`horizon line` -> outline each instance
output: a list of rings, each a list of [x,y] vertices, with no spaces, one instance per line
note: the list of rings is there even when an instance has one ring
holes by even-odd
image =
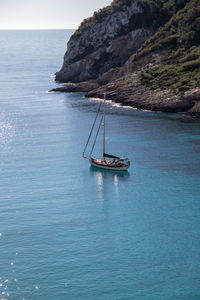
[[[0,28],[0,30],[75,30],[78,28]]]

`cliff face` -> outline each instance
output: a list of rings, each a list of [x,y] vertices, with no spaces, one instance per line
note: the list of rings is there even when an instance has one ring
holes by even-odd
[[[200,0],[114,0],[111,5],[101,10],[92,17],[83,21],[78,29],[70,39],[62,68],[56,75],[56,80],[69,83],[63,87],[51,90],[65,92],[87,92],[86,96],[102,98],[105,91],[109,100],[136,108],[170,112],[184,112],[194,116],[200,117],[200,39],[199,35],[200,27]]]
[[[86,19],[72,37],[68,43],[67,52],[65,53],[63,65],[60,71],[56,73],[56,81],[65,82],[79,82],[97,78],[111,68],[122,66],[131,55],[137,51],[140,47],[156,30],[159,26],[164,24],[177,9],[182,5],[185,0],[180,0],[175,3],[172,8],[163,4],[162,0],[155,0],[155,3],[148,0],[114,0],[111,5],[94,14],[92,18]]]
[[[124,5],[122,9],[118,10],[111,14],[103,17],[92,26],[84,30],[82,34],[76,35],[78,34],[73,35],[68,43],[68,48],[64,58],[63,66],[60,71],[56,73],[56,80],[63,82],[78,82],[98,78],[98,76],[113,67],[120,66],[129,58],[131,54],[137,50],[141,46],[144,41],[152,35],[152,28],[144,28],[137,26],[131,31],[131,23],[134,18],[137,19],[142,18],[143,11],[139,0],[131,1],[130,5]]]

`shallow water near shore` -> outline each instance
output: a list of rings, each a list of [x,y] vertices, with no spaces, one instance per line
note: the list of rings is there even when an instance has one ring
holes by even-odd
[[[108,101],[106,105],[107,119],[106,147],[108,152],[117,155],[128,156],[131,162],[130,172],[120,173],[102,171],[90,167],[88,161],[83,159],[81,155],[100,101],[85,99],[83,94],[47,93],[52,88],[60,85],[53,82],[53,73],[60,68],[66,47],[66,43],[73,31],[67,30],[21,31],[0,31],[1,46],[0,135],[0,292],[2,299],[26,299],[115,300],[146,299],[150,300],[171,299],[200,299],[200,160],[200,120],[181,115],[145,112],[112,106]],[[98,142],[95,154],[99,155],[102,141]]]

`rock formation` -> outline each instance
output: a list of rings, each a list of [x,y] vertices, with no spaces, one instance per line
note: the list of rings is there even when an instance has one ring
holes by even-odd
[[[79,82],[97,78],[111,68],[123,65],[125,62],[143,43],[147,39],[152,35],[153,29],[146,26],[140,26],[137,23],[132,25],[134,19],[139,20],[143,18],[144,11],[143,10],[140,1],[136,0],[134,1],[130,1],[130,5],[124,5],[121,10],[116,10],[114,13],[103,16],[100,20],[90,27],[85,30],[79,35],[76,34],[72,36],[68,43],[68,48],[64,58],[64,62],[60,71],[56,73],[56,80],[62,82]]]
[[[199,116],[199,89],[197,85],[199,81],[198,69],[195,69],[194,77],[196,81],[192,80],[191,70],[191,61],[195,59],[192,68],[200,67],[200,53],[197,47],[200,40],[195,32],[200,26],[198,22],[200,18],[199,14],[200,0],[153,0],[114,0],[111,5],[95,13],[94,16],[83,21],[77,31],[73,34],[68,43],[67,52],[65,53],[63,65],[60,71],[56,73],[56,81],[67,83],[62,87],[52,91],[71,92],[85,92],[87,97],[97,97],[102,98],[105,91],[110,100],[141,109],[155,110],[173,112],[188,112],[195,116]],[[175,83],[172,79],[174,74]]]

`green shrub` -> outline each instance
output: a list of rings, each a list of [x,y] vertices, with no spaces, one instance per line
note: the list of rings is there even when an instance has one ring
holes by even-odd
[[[162,27],[147,41],[142,46],[131,58],[132,62],[137,65],[137,60],[146,55],[150,56],[153,51],[159,51],[162,49],[166,49],[165,54],[162,58],[162,65],[155,68],[155,67],[142,73],[142,82],[154,89],[157,88],[169,88],[175,92],[176,92],[190,88],[200,86],[200,10],[200,0],[190,0],[184,8],[180,10]],[[164,7],[172,7],[173,1],[169,2],[170,1],[164,1]]]
[[[83,20],[79,27],[75,32],[73,35],[75,37],[79,37],[83,32],[85,30],[90,27],[91,27],[101,20],[103,20],[103,18],[113,13],[118,10],[124,5],[128,5],[133,1],[131,0],[113,0],[111,4],[110,5],[98,10],[99,11],[94,12],[93,16]]]
[[[193,71],[195,69],[200,67],[200,58],[199,58],[195,60],[188,61],[182,64],[184,71]]]
[[[150,73],[142,72],[141,77],[142,75],[142,79],[147,80],[145,79],[149,80],[153,79],[153,77]]]

